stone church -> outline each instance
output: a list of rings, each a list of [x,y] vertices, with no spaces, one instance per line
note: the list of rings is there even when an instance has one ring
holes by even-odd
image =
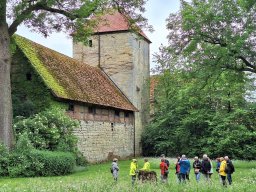
[[[12,84],[13,94],[19,91],[17,98],[24,102],[25,100],[39,98],[41,104],[45,106],[49,106],[58,104],[64,106],[69,116],[80,121],[80,127],[76,128],[74,132],[78,139],[78,148],[82,152],[89,162],[99,162],[111,159],[115,157],[123,159],[141,154],[141,134],[149,119],[149,46],[151,42],[142,31],[137,34],[131,31],[125,17],[118,12],[104,16],[104,23],[100,24],[97,28],[89,41],[88,46],[85,46],[81,43],[73,43],[73,59],[22,37],[18,36],[14,37],[17,47],[13,58],[12,69]],[[25,82],[27,88],[21,88],[18,82]]]

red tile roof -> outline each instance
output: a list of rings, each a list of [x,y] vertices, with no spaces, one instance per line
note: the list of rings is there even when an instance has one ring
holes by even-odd
[[[17,45],[26,56],[32,65],[39,74],[45,83],[57,97],[70,100],[111,107],[125,110],[134,111],[138,111],[132,104],[116,86],[106,75],[105,73],[98,68],[87,65],[67,56],[45,47],[20,36],[15,36],[15,41]]]
[[[129,23],[126,17],[117,11],[115,12],[104,15],[101,17],[99,18],[101,19],[100,22],[94,32],[97,33],[103,33],[121,31],[129,31],[130,29]],[[138,32],[148,41],[151,43],[151,42],[148,37],[147,37],[143,31]]]

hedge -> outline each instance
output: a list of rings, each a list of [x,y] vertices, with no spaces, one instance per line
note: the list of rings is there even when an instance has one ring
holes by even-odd
[[[52,176],[63,175],[68,174],[73,172],[76,163],[76,159],[74,155],[73,154],[68,152],[44,151],[36,150],[32,150],[32,151],[26,154],[16,153],[12,153],[10,156],[8,171],[10,177],[23,177],[46,176]]]

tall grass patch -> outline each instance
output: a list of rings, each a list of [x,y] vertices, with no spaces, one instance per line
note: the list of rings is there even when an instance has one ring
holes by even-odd
[[[231,186],[223,187],[219,180],[219,175],[215,172],[212,176],[211,182],[206,182],[202,176],[199,183],[196,182],[194,173],[191,169],[190,180],[185,184],[178,184],[175,173],[175,164],[174,166],[175,159],[169,159],[170,163],[170,172],[167,184],[160,182],[160,172],[159,168],[160,158],[148,158],[151,165],[152,170],[156,171],[158,179],[157,183],[141,183],[138,180],[133,188],[131,184],[131,178],[129,174],[130,161],[120,161],[118,162],[120,169],[119,175],[117,184],[115,183],[109,170],[111,162],[102,163],[100,164],[90,165],[85,169],[66,176],[43,177],[31,178],[0,178],[0,192],[16,192],[20,191],[39,192],[107,192],[132,192],[130,191],[139,192],[170,192],[168,191],[177,192],[192,192],[196,191],[201,192],[211,192],[215,191],[234,192],[252,192],[256,191],[256,171],[255,167],[248,167],[250,166],[254,166],[256,162],[254,161],[249,162],[249,166],[247,161],[238,161],[234,160],[234,165],[238,167],[233,175],[233,183]],[[143,158],[138,159],[139,168],[142,168],[143,164]],[[213,164],[215,166],[214,161]]]

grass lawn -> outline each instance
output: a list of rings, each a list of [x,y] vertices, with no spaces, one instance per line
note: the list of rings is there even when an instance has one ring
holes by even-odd
[[[130,161],[120,161],[118,162],[120,169],[118,182],[114,184],[110,170],[111,162],[93,165],[91,165],[86,168],[78,168],[76,172],[70,175],[55,177],[21,178],[0,178],[0,192],[91,192],[123,192],[127,191],[150,192],[179,191],[206,191],[213,192],[217,191],[248,192],[256,192],[256,161],[233,161],[236,170],[233,175],[233,185],[226,188],[222,187],[219,180],[218,175],[215,171],[213,175],[211,183],[206,183],[201,177],[201,182],[197,184],[193,173],[191,170],[190,181],[186,184],[178,184],[174,172],[174,159],[170,159],[170,172],[167,185],[160,182],[159,176],[160,170],[158,169],[159,163],[159,159],[154,158],[149,158],[149,162],[151,163],[151,168],[157,172],[158,179],[158,183],[154,184],[146,183],[147,184],[137,183],[133,189],[131,186],[131,180],[129,174],[129,169]],[[143,159],[139,159],[139,167],[143,167]]]

